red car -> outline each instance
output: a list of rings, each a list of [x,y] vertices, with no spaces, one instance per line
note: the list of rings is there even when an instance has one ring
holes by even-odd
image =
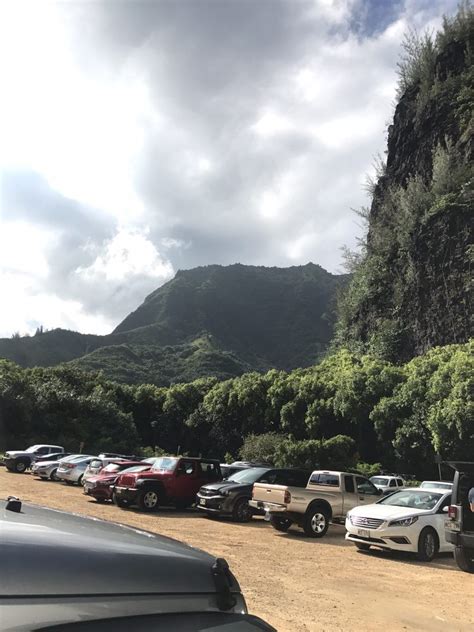
[[[155,511],[161,505],[174,506],[179,509],[183,509],[195,503],[196,494],[202,485],[214,482],[222,479],[219,460],[201,458],[168,456],[157,458],[151,468],[146,471],[124,472],[118,477],[113,490],[113,497],[114,503],[121,507],[136,505],[143,511]]]
[[[111,462],[102,469],[99,474],[89,479],[84,485],[84,494],[92,496],[99,502],[103,502],[107,500],[112,500],[113,486],[119,475],[125,470],[133,472],[143,472],[150,469],[155,459],[149,459],[142,461],[123,461]]]

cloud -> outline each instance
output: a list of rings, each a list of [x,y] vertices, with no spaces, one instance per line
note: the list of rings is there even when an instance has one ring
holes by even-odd
[[[457,0],[275,0],[268,2],[200,0],[72,3],[16,1],[0,5],[0,77],[3,89],[0,113],[1,232],[7,247],[0,259],[2,285],[14,298],[0,316],[1,331],[31,329],[33,304],[46,328],[57,322],[86,331],[110,329],[177,269],[212,263],[242,263],[285,266],[312,260],[335,272],[341,270],[340,246],[353,246],[361,231],[350,209],[368,203],[363,185],[375,155],[385,150],[385,129],[391,117],[396,81],[396,65],[403,33],[409,26],[435,28],[444,12],[454,11]]]

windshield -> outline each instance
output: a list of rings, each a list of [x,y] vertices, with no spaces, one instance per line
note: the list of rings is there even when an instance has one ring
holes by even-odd
[[[34,452],[41,446],[37,445],[34,445],[30,447],[25,451],[28,453]]]
[[[162,457],[155,460],[152,467],[153,470],[170,471],[174,470],[177,462],[177,458],[169,457]]]
[[[378,502],[381,504],[404,507],[422,510],[429,510],[433,509],[442,497],[442,493],[424,491],[412,490],[410,491],[402,491],[396,492]]]
[[[250,468],[245,470],[237,472],[231,475],[227,480],[239,483],[248,484],[252,484],[256,482],[261,476],[269,470],[268,468]]]
[[[389,481],[389,479],[382,477],[371,477],[370,480],[374,485],[388,485]]]

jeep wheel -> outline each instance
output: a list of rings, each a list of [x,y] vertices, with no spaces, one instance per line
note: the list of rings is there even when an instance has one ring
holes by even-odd
[[[279,516],[270,516],[270,522],[274,529],[281,532],[287,532],[292,524],[292,520],[288,518]]]
[[[124,500],[119,498],[115,492],[114,492],[112,497],[112,501],[117,507],[122,508],[126,508],[128,505],[127,501]]]
[[[421,531],[418,542],[418,547],[417,558],[421,561],[429,562],[433,560],[437,553],[439,548],[439,543],[437,534],[432,528],[426,527]]]
[[[317,506],[309,509],[305,517],[303,528],[305,534],[310,537],[316,538],[320,538],[324,536],[328,530],[330,517],[328,511],[323,507]]]
[[[243,523],[251,520],[253,513],[248,503],[248,498],[242,498],[237,500],[234,506],[232,513],[232,517],[234,521]]]
[[[462,571],[470,573],[474,573],[474,550],[470,549],[460,546],[456,546],[454,550],[454,557],[456,562],[458,566]]]
[[[140,510],[148,512],[156,511],[159,506],[159,497],[157,492],[153,490],[145,490],[140,493],[137,500],[137,504]]]
[[[363,551],[369,551],[370,549],[370,545],[365,543],[358,542],[354,542],[354,543],[358,550]]]
[[[14,466],[15,472],[20,473],[24,473],[28,467],[29,465],[28,461],[23,460],[20,460],[16,461]]]

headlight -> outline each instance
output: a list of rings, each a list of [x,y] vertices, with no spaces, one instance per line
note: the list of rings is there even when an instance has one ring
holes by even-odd
[[[410,526],[415,523],[418,519],[418,516],[412,516],[410,517],[396,520],[389,522],[388,527],[394,526],[399,526],[406,527]]]

